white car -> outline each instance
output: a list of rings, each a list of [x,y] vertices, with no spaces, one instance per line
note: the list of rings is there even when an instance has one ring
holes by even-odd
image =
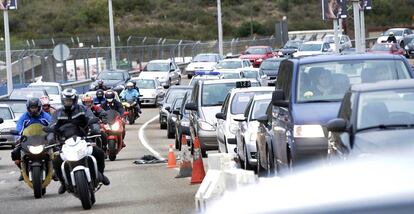
[[[192,77],[196,71],[212,71],[217,63],[223,59],[223,57],[218,54],[214,53],[202,53],[195,56],[195,57],[191,62],[185,69],[185,73],[187,74],[188,78]]]
[[[306,42],[301,45],[297,52],[293,53],[293,56],[296,57],[301,57],[308,56],[319,55],[328,54],[333,52],[332,48],[331,48],[329,43],[320,41],[309,41],[311,42]]]
[[[16,122],[19,118],[15,118],[15,116],[11,108],[6,104],[0,104],[0,118],[2,118],[4,122],[0,124],[0,146],[6,145],[13,146],[15,145],[15,136],[10,134],[9,131],[13,129],[16,129]]]
[[[244,87],[242,88],[236,88],[232,89],[228,92],[223,104],[219,113],[216,114],[217,122],[217,139],[219,151],[223,153],[229,153],[236,154],[236,137],[235,135],[239,127],[239,122],[235,121],[243,118],[247,105],[252,97],[259,94],[270,94],[274,91],[274,87]]]
[[[262,86],[267,86],[268,84],[268,76],[264,73],[263,69],[257,68],[244,68],[239,70],[241,78],[252,79],[253,79],[257,80],[260,84]]]
[[[155,78],[160,82],[163,87],[167,88],[173,85],[180,85],[181,83],[181,71],[175,62],[169,59],[167,60],[153,60],[148,63],[140,74],[139,77],[144,78]]]
[[[32,83],[27,87],[32,88],[42,88],[46,90],[48,94],[50,102],[50,103],[53,107],[57,108],[61,106],[61,96],[62,88],[60,84],[61,83],[51,82],[34,82],[36,83]]]
[[[242,68],[251,68],[253,67],[250,61],[247,59],[232,58],[230,59],[225,59],[221,61],[215,66],[215,70],[220,72],[222,70],[234,70]]]
[[[237,154],[241,163],[242,168],[248,170],[252,169],[256,166],[257,162],[257,154],[256,141],[259,124],[258,120],[260,116],[265,114],[268,107],[270,103],[272,96],[271,94],[265,94],[263,95],[255,95],[248,104],[244,113],[243,118],[239,119],[239,128],[236,133]]]
[[[389,29],[383,33],[381,35],[377,40],[377,43],[383,43],[387,41],[388,37],[390,32],[393,32],[395,37],[396,37],[397,41],[400,45],[402,47],[406,46],[405,45],[403,42],[404,37],[408,35],[413,34],[413,32],[411,29],[407,28],[392,28],[390,29]]]
[[[142,95],[143,96],[138,99],[140,99],[141,105],[149,105],[156,106],[157,104],[158,99],[162,98],[165,94],[164,88],[162,87],[160,82],[157,79],[153,78],[145,78],[139,77],[137,78],[132,78],[131,81],[135,82],[137,87],[139,88],[140,95]]]
[[[339,51],[341,51],[347,49],[352,48],[352,44],[350,39],[349,36],[340,34],[339,36],[338,34],[339,42]],[[323,41],[329,43],[332,50],[336,52],[335,37],[333,34],[327,34],[323,39]]]

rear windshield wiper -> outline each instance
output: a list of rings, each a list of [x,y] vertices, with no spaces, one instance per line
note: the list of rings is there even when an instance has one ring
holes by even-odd
[[[373,129],[377,129],[384,130],[388,129],[403,128],[414,128],[414,124],[389,124],[387,125],[383,124],[379,124],[381,125],[367,127],[360,129],[357,130],[357,132]]]

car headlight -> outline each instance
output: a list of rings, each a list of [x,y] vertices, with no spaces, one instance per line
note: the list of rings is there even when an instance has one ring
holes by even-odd
[[[130,104],[126,102],[122,104],[127,108],[131,107],[130,106]]]
[[[37,146],[28,146],[29,152],[36,155],[36,154],[40,154],[44,149],[44,146],[43,145],[39,145]]]
[[[119,123],[118,121],[116,122],[115,123],[111,125],[111,129],[115,131],[119,130],[121,127],[120,121]]]
[[[215,129],[215,127],[208,123],[203,121],[199,121],[198,124],[200,128],[200,129],[208,131],[214,131]]]
[[[294,137],[297,138],[314,138],[325,137],[324,134],[323,130],[321,125],[294,125]]]
[[[264,59],[260,58],[255,61],[259,62],[262,62],[263,60]]]
[[[231,123],[229,129],[232,134],[235,134],[237,131],[239,127],[240,126],[236,123]]]

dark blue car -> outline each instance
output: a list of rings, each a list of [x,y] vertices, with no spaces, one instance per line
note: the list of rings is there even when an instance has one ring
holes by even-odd
[[[342,99],[351,84],[362,83],[369,83],[387,80],[402,79],[409,79],[413,77],[413,72],[407,60],[403,56],[382,55],[354,54],[352,55],[330,55],[301,58],[286,59],[280,65],[278,77],[272,100],[272,121],[271,142],[258,146],[266,146],[270,158],[268,166],[273,170],[278,171],[302,162],[307,162],[316,158],[325,158],[327,153],[327,134],[326,123],[337,116]]]

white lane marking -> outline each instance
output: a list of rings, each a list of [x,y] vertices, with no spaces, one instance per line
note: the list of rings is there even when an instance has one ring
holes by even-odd
[[[17,173],[15,172],[17,171],[12,171],[8,173],[11,175]]]
[[[142,145],[153,154],[153,155],[162,160],[165,160],[162,156],[149,145],[144,136],[144,130],[148,125],[149,124],[157,119],[158,119],[159,116],[158,115],[153,118],[149,120],[145,123],[143,124],[139,130],[139,139]]]

